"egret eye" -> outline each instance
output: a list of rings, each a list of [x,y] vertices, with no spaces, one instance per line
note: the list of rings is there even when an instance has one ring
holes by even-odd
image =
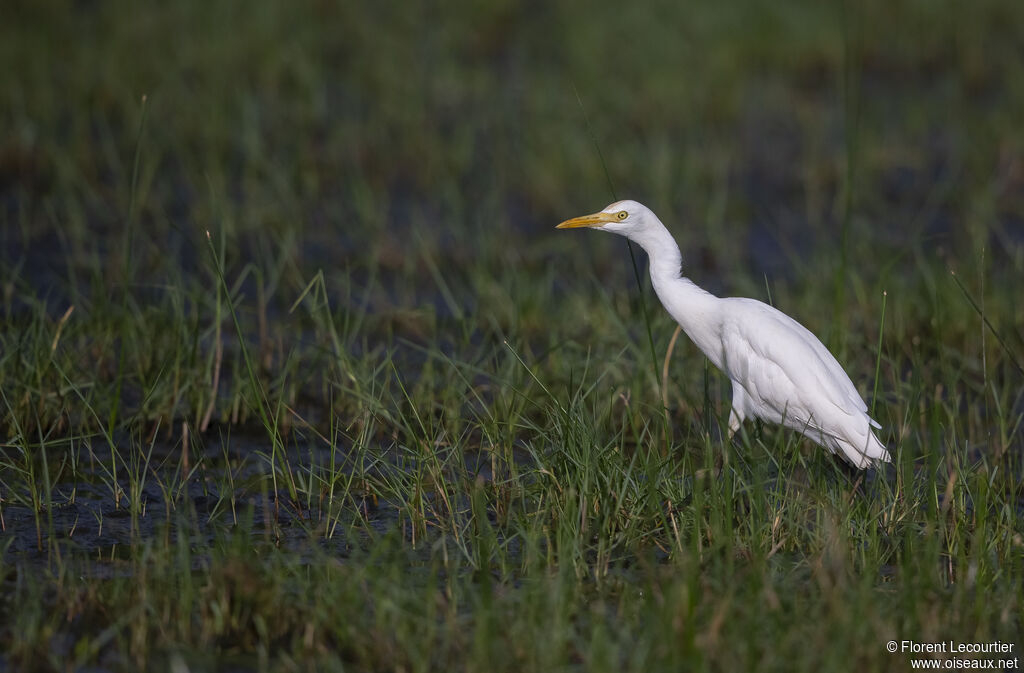
[[[628,215],[627,211],[623,210],[618,212],[616,216],[619,221],[621,221],[625,220],[628,216]]]

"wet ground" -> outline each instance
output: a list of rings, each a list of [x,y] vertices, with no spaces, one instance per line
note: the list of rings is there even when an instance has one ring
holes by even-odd
[[[43,567],[61,558],[88,559],[81,572],[101,577],[128,571],[123,563],[133,552],[133,546],[152,539],[172,541],[186,535],[190,546],[205,548],[240,530],[257,546],[265,545],[297,551],[300,557],[313,545],[339,559],[370,536],[392,532],[403,517],[404,504],[373,495],[355,480],[349,454],[340,448],[326,449],[311,443],[290,446],[276,461],[277,484],[275,493],[272,456],[264,439],[230,438],[227,449],[211,441],[199,455],[191,448],[189,475],[181,477],[181,446],[154,446],[147,466],[135,465],[135,480],[124,476],[132,465],[121,465],[121,475],[115,482],[110,461],[94,462],[75,479],[63,479],[35,506],[27,493],[7,493],[0,503],[0,531],[3,535],[3,556],[7,561],[18,559]],[[384,451],[364,458],[372,466],[359,472],[362,478],[387,480],[389,474],[415,471],[416,467],[406,454]],[[463,460],[466,478],[486,484],[492,480],[490,457],[474,452]],[[469,496],[460,496],[454,506],[469,511]],[[288,487],[289,473],[300,488],[293,490]],[[428,505],[439,496],[424,494]],[[333,473],[334,489],[321,483],[330,481]],[[355,530],[359,540],[346,539]]]

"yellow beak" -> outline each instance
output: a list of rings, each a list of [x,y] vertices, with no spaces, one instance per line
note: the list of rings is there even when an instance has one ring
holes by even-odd
[[[597,227],[602,226],[607,223],[616,221],[616,217],[614,213],[599,212],[593,214],[577,217],[560,223],[556,228],[563,229],[585,227]]]

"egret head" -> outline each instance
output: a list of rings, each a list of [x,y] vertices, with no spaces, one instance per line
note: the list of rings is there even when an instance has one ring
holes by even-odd
[[[645,233],[653,227],[664,227],[654,214],[645,206],[635,201],[629,200],[623,200],[611,204],[601,211],[596,213],[575,218],[563,222],[556,227],[561,229],[587,227],[619,234],[638,241]]]

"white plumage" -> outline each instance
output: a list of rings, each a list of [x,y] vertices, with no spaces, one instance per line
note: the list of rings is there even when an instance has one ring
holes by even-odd
[[[557,228],[590,227],[626,236],[647,251],[653,286],[663,305],[695,344],[732,382],[733,397],[729,425],[730,438],[746,418],[753,417],[796,430],[861,470],[879,461],[890,462],[890,455],[871,429],[881,427],[867,414],[867,407],[846,373],[826,347],[811,332],[781,311],[751,298],[718,298],[681,276],[681,254],[675,240],[653,212],[638,202],[627,200],[610,204],[604,211],[562,222]]]

